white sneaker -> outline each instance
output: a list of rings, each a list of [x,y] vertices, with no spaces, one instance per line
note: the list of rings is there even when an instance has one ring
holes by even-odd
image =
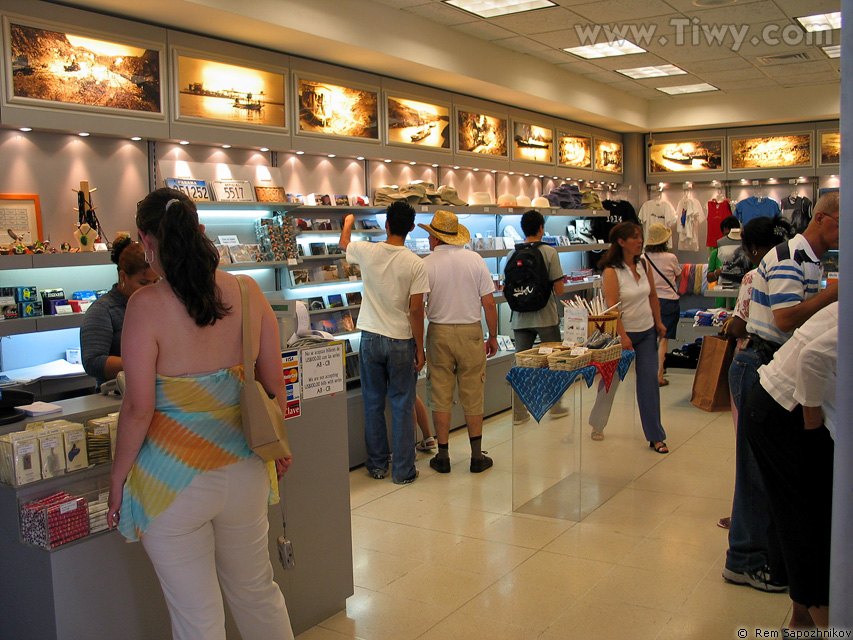
[[[530,419],[530,415],[531,414],[527,413],[523,415],[514,415],[512,423],[515,425],[522,424],[526,422]]]
[[[431,452],[437,450],[437,443],[434,437],[431,437],[424,439],[417,443],[416,448],[418,451]]]

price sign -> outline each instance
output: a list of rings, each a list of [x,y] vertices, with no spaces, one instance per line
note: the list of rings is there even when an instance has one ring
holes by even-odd
[[[223,180],[221,181],[213,181],[211,184],[214,192],[215,200],[222,202],[255,202],[254,191],[250,182],[243,180]]]
[[[187,195],[192,200],[198,202],[210,202],[211,198],[205,180],[203,180],[167,178],[165,181],[167,187],[180,191]]]
[[[305,349],[301,352],[302,376],[302,398],[307,399],[331,394],[344,390],[343,342],[336,342],[320,347]]]

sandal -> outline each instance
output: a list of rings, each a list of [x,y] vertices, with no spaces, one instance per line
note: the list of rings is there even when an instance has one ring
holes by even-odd
[[[731,517],[724,517],[717,521],[717,526],[724,529],[730,529],[731,521]]]
[[[650,441],[649,444],[650,448],[653,448],[657,453],[664,454],[669,453],[669,450],[665,442],[661,442],[655,445],[655,443]]]
[[[659,387],[661,387],[669,385],[669,381],[665,379],[661,380],[659,380]]]
[[[604,434],[601,432],[597,431],[593,428],[591,435],[591,439],[595,441],[603,441],[604,439]]]

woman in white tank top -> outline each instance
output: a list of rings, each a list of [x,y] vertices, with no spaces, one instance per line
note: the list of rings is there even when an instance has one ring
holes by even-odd
[[[610,232],[611,245],[599,264],[603,271],[603,289],[608,307],[621,302],[617,330],[623,349],[635,351],[636,371],[636,393],[643,430],[651,448],[660,453],[669,453],[665,441],[666,435],[660,421],[660,401],[658,381],[658,354],[657,341],[665,335],[666,329],[661,320],[659,304],[649,265],[640,257],[643,247],[642,227],[626,221],[617,225]],[[610,390],[606,392],[603,383],[599,383],[599,391],[590,418],[593,440],[602,440],[618,382],[618,377],[614,377]]]

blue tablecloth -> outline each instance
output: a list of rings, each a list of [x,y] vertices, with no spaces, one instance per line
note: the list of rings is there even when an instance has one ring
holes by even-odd
[[[512,367],[506,378],[530,413],[538,423],[546,413],[575,381],[579,376],[583,378],[589,388],[592,385],[598,369],[591,365],[574,371],[559,371],[546,368],[534,368]],[[634,351],[623,351],[617,366],[617,370],[620,380],[624,379],[635,356]]]

